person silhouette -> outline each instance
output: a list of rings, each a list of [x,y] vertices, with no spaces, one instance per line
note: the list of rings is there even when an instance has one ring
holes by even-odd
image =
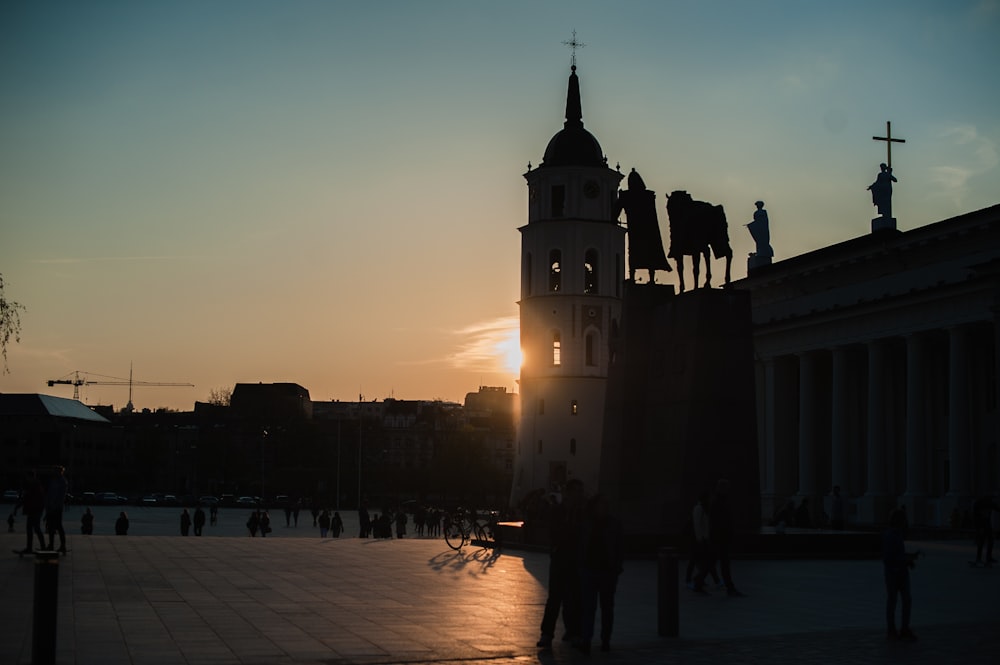
[[[907,523],[905,512],[899,508],[891,513],[888,527],[883,535],[883,560],[885,584],[887,593],[886,608],[887,638],[893,640],[915,641],[916,637],[910,629],[910,622],[912,602],[909,571],[914,565],[914,557],[905,551],[904,536]],[[901,601],[901,617],[900,630],[896,632],[895,613],[897,598]]]
[[[550,515],[551,543],[547,600],[545,604],[541,626],[541,635],[536,646],[543,649],[551,648],[560,611],[565,629],[564,641],[578,640],[581,626],[581,587],[579,573],[579,553],[582,524],[585,514],[586,498],[582,481],[572,478],[567,484],[562,500],[553,505]]]
[[[202,536],[202,533],[205,522],[205,513],[201,506],[197,506],[193,516],[193,527],[195,536]]]

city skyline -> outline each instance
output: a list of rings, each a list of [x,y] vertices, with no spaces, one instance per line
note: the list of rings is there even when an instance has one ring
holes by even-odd
[[[611,166],[638,170],[656,195],[659,220],[666,235],[665,193],[678,189],[725,207],[734,254],[733,279],[743,278],[753,243],[745,228],[758,198],[767,202],[776,261],[866,234],[876,213],[867,190],[886,155],[885,122],[892,121],[896,183],[893,211],[902,232],[997,203],[1000,92],[994,84],[1000,2],[846,4],[821,9],[797,3],[626,3],[614,14],[601,3],[380,3],[359,7],[337,3],[175,3],[168,6],[101,3],[0,9],[0,267],[8,297],[23,304],[21,343],[10,345],[0,392],[42,392],[69,398],[72,388],[44,384],[77,371],[141,381],[194,383],[195,387],[137,387],[132,398],[137,407],[189,409],[215,389],[242,383],[298,382],[318,401],[386,398],[460,400],[483,384],[515,389],[521,226],[527,221],[524,171],[538,164],[549,138],[562,128],[572,35],[587,45],[576,50],[585,127],[599,140]],[[126,405],[127,387],[84,386],[80,397],[89,404]]]

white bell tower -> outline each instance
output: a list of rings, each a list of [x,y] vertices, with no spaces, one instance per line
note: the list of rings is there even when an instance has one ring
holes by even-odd
[[[611,330],[618,325],[625,271],[625,230],[616,219],[617,190],[623,174],[608,167],[599,142],[583,126],[579,82],[574,63],[569,80],[564,128],[551,138],[540,165],[524,174],[528,187],[528,223],[519,229],[522,237],[521,252],[520,336],[523,360],[519,382],[521,409],[512,497],[514,506],[532,490],[548,491],[574,477],[582,481],[587,492],[594,492],[598,480]]]

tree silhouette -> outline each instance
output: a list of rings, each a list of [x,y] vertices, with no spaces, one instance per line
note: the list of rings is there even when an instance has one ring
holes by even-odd
[[[3,374],[9,373],[7,362],[7,348],[12,337],[15,343],[19,343],[21,327],[20,312],[25,310],[24,306],[13,300],[7,300],[4,294],[4,285],[2,273],[0,276],[0,354],[3,360]]]

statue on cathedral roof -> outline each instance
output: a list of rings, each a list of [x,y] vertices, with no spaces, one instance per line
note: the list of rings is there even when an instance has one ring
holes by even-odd
[[[892,168],[883,163],[880,166],[880,173],[878,174],[874,183],[867,188],[871,191],[873,203],[876,207],[880,216],[884,218],[892,218],[891,204],[892,192],[892,183],[898,181],[892,174]]]
[[[756,244],[755,252],[749,253],[748,270],[765,265],[770,265],[774,254],[770,244],[769,221],[767,212],[764,208],[764,202],[759,200],[755,202],[756,210],[753,214],[753,220],[746,226]]]

